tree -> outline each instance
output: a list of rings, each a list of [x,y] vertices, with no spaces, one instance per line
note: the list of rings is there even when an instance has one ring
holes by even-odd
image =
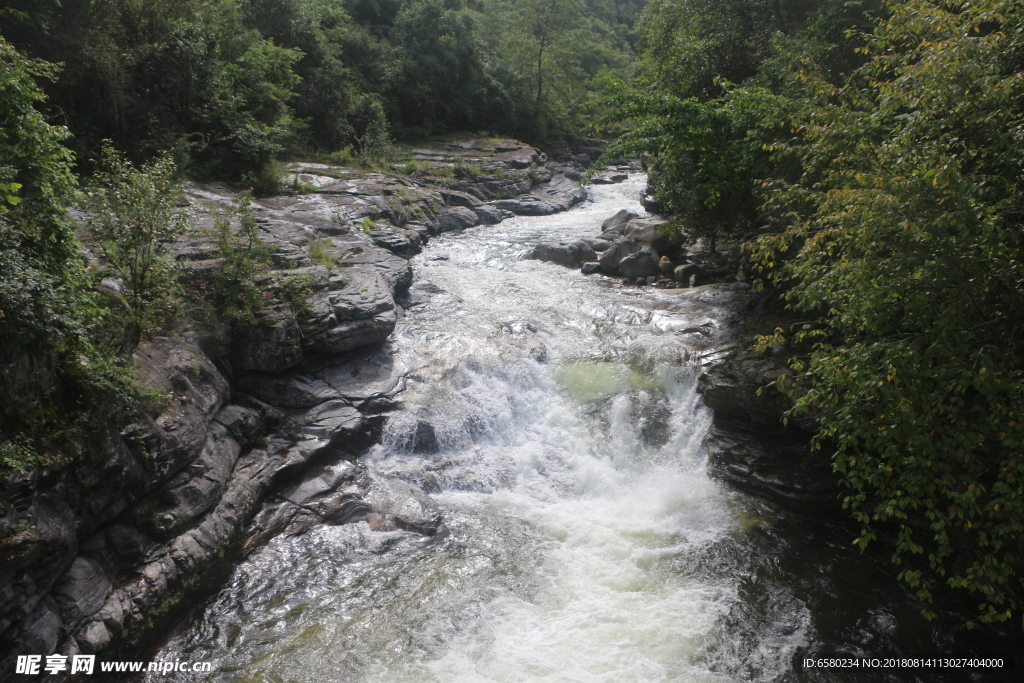
[[[170,155],[166,154],[152,162],[137,168],[111,147],[106,145],[98,171],[89,190],[85,207],[90,214],[87,225],[93,239],[106,261],[123,282],[130,315],[129,326],[131,343],[138,343],[140,335],[161,311],[172,285],[173,263],[169,256],[170,246],[175,239],[190,229],[190,215],[175,204],[183,186],[175,177],[176,168]]]
[[[870,60],[840,89],[808,69],[801,75],[818,102],[797,119],[805,176],[772,199],[787,209],[792,222],[784,233],[762,237],[754,250],[754,261],[770,281],[787,289],[789,307],[813,319],[792,336],[812,345],[808,355],[793,362],[793,373],[779,382],[796,398],[796,411],[816,412],[822,425],[815,443],[832,451],[835,469],[849,491],[843,503],[864,526],[855,543],[863,549],[884,529],[896,535],[893,561],[901,567],[900,577],[928,601],[939,583],[968,593],[977,600],[982,621],[1006,621],[1018,607],[1020,548],[1024,533],[1024,346],[1024,253],[1024,179],[1020,174],[1024,136],[1024,85],[1019,74],[1024,58],[1024,13],[1018,3],[988,0],[966,4],[937,0],[889,2],[890,19],[875,28],[865,49]],[[782,330],[764,340],[767,346],[780,340]]]

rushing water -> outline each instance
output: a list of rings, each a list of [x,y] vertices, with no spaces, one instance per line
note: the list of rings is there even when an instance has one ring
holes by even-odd
[[[215,680],[390,682],[907,680],[915,675],[800,671],[799,658],[829,652],[868,654],[952,651],[962,636],[941,625],[927,625],[884,567],[849,550],[849,530],[775,514],[709,477],[700,440],[711,419],[695,391],[694,365],[717,313],[704,296],[622,286],[602,277],[520,258],[535,242],[595,235],[600,221],[622,207],[642,212],[637,200],[644,179],[636,175],[622,185],[595,187],[588,205],[554,217],[516,219],[438,238],[416,259],[413,302],[392,343],[403,365],[412,369],[403,415],[387,425],[383,442],[366,455],[371,471],[423,485],[444,509],[447,532],[431,539],[406,532],[374,532],[365,524],[319,527],[298,538],[280,537],[239,565],[229,583],[172,636],[155,658],[213,662]],[[434,426],[440,452],[415,455],[409,446],[418,420]]]

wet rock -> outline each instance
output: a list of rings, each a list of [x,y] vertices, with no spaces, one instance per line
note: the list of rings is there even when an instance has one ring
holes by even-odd
[[[352,438],[361,431],[364,425],[364,419],[361,413],[347,401],[338,399],[316,406],[296,419],[300,427],[302,434],[325,440],[333,444]]]
[[[624,256],[618,264],[618,273],[622,276],[628,278],[646,277],[648,278],[656,276],[660,272],[659,263],[659,258],[657,254],[649,250],[644,250]],[[653,284],[652,280],[647,284]]]
[[[426,422],[422,421],[418,421],[415,426],[411,442],[413,452],[418,453],[436,453],[441,449],[433,426]]]
[[[660,254],[670,251],[682,243],[679,239],[673,238],[663,233],[661,227],[666,221],[651,219],[632,219],[625,225],[624,236],[652,249]]]
[[[616,227],[623,226],[632,220],[639,217],[638,215],[625,209],[622,209],[601,223],[601,233],[609,232]]]
[[[700,264],[690,263],[677,266],[673,271],[673,279],[684,286],[692,286],[706,280],[704,271]]]
[[[751,339],[726,336],[718,343],[727,350],[707,365],[698,383],[706,405],[715,411],[714,422],[706,437],[710,471],[738,486],[787,506],[815,512],[836,513],[840,511],[838,483],[832,471],[830,458],[810,449],[810,440],[817,427],[813,416],[782,423],[783,414],[792,406],[789,401],[777,388],[767,386],[786,370],[770,355],[758,354],[750,348]],[[742,305],[742,299],[737,299],[735,305]]]
[[[75,622],[94,613],[101,608],[113,588],[113,584],[102,567],[93,560],[79,556],[75,560],[71,567],[55,587],[53,593],[64,621]]]
[[[336,357],[325,359],[311,366],[311,372],[343,397],[367,411],[388,407],[405,386],[405,368],[396,366],[393,356],[385,349],[372,347],[358,350],[343,357]]]
[[[237,386],[242,390],[270,404],[288,408],[308,408],[338,397],[336,390],[328,384],[320,380],[301,375],[272,375],[255,374],[238,377]]]
[[[629,178],[628,174],[622,173],[620,174],[614,174],[610,176],[610,180],[614,183],[620,183],[625,181]]]
[[[577,267],[584,262],[597,260],[597,255],[593,248],[585,242],[581,241],[570,244],[563,244],[545,243],[539,244],[524,258],[556,263],[568,267]]]
[[[611,244],[609,248],[600,254],[598,260],[602,272],[609,274],[617,274],[620,262],[626,256],[639,252],[643,249],[643,245],[635,241],[626,239],[619,239]]]
[[[438,232],[445,232],[465,229],[473,227],[480,223],[481,219],[475,211],[466,207],[453,207],[442,210],[438,215],[436,223]]]
[[[480,224],[489,225],[493,225],[499,223],[503,220],[503,215],[500,209],[496,207],[487,205],[473,207],[474,214],[476,214]]]
[[[672,276],[674,272],[675,267],[671,260],[666,256],[662,256],[659,262],[659,269],[663,275]]]
[[[443,512],[436,502],[421,490],[406,483],[392,479],[374,478],[367,500],[373,512],[367,520],[372,528],[384,531],[396,528],[431,536],[439,532],[443,524]]]

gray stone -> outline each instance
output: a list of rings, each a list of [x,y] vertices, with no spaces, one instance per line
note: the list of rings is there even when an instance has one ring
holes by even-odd
[[[638,218],[638,215],[625,209],[622,209],[601,223],[601,232],[608,232],[613,228],[624,225],[633,219]]]
[[[89,654],[93,654],[99,651],[109,644],[111,637],[110,632],[102,621],[92,621],[85,626],[74,636],[82,652]]]
[[[700,282],[704,277],[704,272],[699,264],[691,263],[678,266],[673,270],[673,278],[679,283],[685,286],[691,286]]]
[[[58,606],[50,597],[44,597],[37,605],[25,623],[22,641],[26,650],[31,653],[45,655],[54,652],[58,641],[59,632],[62,622],[58,612]]]
[[[443,512],[436,502],[421,490],[399,480],[374,478],[367,501],[371,506],[373,513],[368,520],[372,528],[376,527],[381,530],[396,528],[427,535],[435,535],[443,526]]]
[[[242,375],[237,380],[238,388],[272,405],[289,408],[308,408],[338,397],[337,392],[328,384],[320,380],[301,375],[254,375]]]
[[[464,207],[472,209],[481,206],[481,201],[470,194],[447,189],[442,189],[437,192],[441,197],[447,206],[452,207]]]
[[[388,310],[370,320],[362,320],[342,321],[308,341],[308,348],[313,351],[336,353],[345,352],[363,346],[379,342],[388,338],[394,329],[397,321],[397,315],[395,310]]]
[[[466,207],[451,207],[441,211],[437,216],[436,224],[438,232],[444,232],[465,229],[473,227],[481,222],[478,214],[471,209]]]
[[[395,364],[394,357],[382,349],[370,347],[349,353],[342,357],[335,357],[322,361],[310,369],[315,376],[323,380],[343,397],[357,404],[361,404],[371,401],[378,402],[391,398],[403,389],[405,370]]]
[[[225,487],[240,452],[240,447],[223,426],[211,427],[207,442],[197,458],[179,475],[169,481],[161,496],[171,505],[158,511],[147,520],[143,520],[140,526],[161,536],[167,536],[180,531],[216,504]]]
[[[593,248],[585,242],[581,241],[571,244],[560,244],[546,243],[538,244],[525,258],[550,262],[569,267],[577,267],[584,262],[597,260],[597,255]]]
[[[659,266],[661,273],[665,275],[672,276],[674,272],[675,267],[671,260],[666,256],[662,256],[659,262]]]
[[[73,622],[90,615],[100,609],[113,588],[111,581],[101,566],[93,560],[80,556],[75,559],[71,567],[54,588],[53,594],[59,605],[64,621]]]
[[[644,247],[639,243],[635,241],[627,239],[619,239],[600,255],[598,259],[602,272],[610,274],[614,274],[618,273],[619,264],[625,256],[641,251]]]
[[[634,219],[625,224],[624,236],[651,248],[660,253],[667,252],[680,245],[682,242],[663,233],[659,228],[666,222],[661,220],[647,219]]]
[[[255,410],[237,405],[228,405],[221,409],[215,416],[214,420],[224,426],[231,435],[242,445],[249,443],[258,432],[260,427],[260,414]]]
[[[331,290],[327,297],[332,312],[338,321],[360,320],[371,319],[380,314],[394,309],[394,299],[389,286],[384,278],[373,272],[359,269],[347,272],[347,282],[342,288]]]
[[[347,401],[339,399],[316,406],[296,419],[303,434],[334,443],[350,438],[362,430],[364,423],[363,415]]]
[[[596,273],[600,271],[600,262],[588,262],[582,264],[581,268],[581,272],[586,275],[592,274]]]
[[[301,346],[301,332],[289,305],[283,304],[259,311],[256,315],[257,323],[235,335],[231,357],[231,366],[238,370],[255,370],[267,372],[278,372],[298,364],[303,358]]]
[[[590,245],[593,250],[599,253],[608,249],[614,240],[608,240],[601,238],[585,238],[583,241]]]
[[[479,224],[491,225],[499,223],[503,220],[503,215],[500,209],[496,207],[487,205],[472,207],[479,220]]]

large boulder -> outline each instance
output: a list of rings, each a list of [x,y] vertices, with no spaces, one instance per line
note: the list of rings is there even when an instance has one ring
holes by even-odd
[[[480,223],[481,219],[475,211],[465,206],[452,207],[447,208],[439,212],[436,223],[438,232],[459,230],[474,227]]]
[[[700,264],[688,263],[676,267],[673,271],[673,278],[679,283],[684,286],[690,286],[691,282],[696,285],[706,282],[706,275]]]
[[[601,271],[608,274],[614,274],[618,273],[619,264],[625,256],[639,252],[644,248],[640,243],[633,240],[625,239],[619,239],[603,252],[597,260],[600,263]]]
[[[665,221],[654,219],[632,219],[626,225],[623,232],[625,237],[632,239],[660,253],[665,253],[681,245],[682,241],[665,234],[661,228]]]
[[[618,275],[629,278],[649,277],[660,273],[659,258],[657,254],[649,250],[643,250],[623,257],[618,266]]]
[[[525,258],[550,262],[569,267],[579,267],[582,263],[597,260],[597,252],[586,242],[581,241],[571,244],[564,244],[546,243],[538,244]]]
[[[601,223],[601,233],[612,231],[612,229],[623,226],[630,221],[639,217],[638,215],[625,209],[621,209],[615,214]]]

